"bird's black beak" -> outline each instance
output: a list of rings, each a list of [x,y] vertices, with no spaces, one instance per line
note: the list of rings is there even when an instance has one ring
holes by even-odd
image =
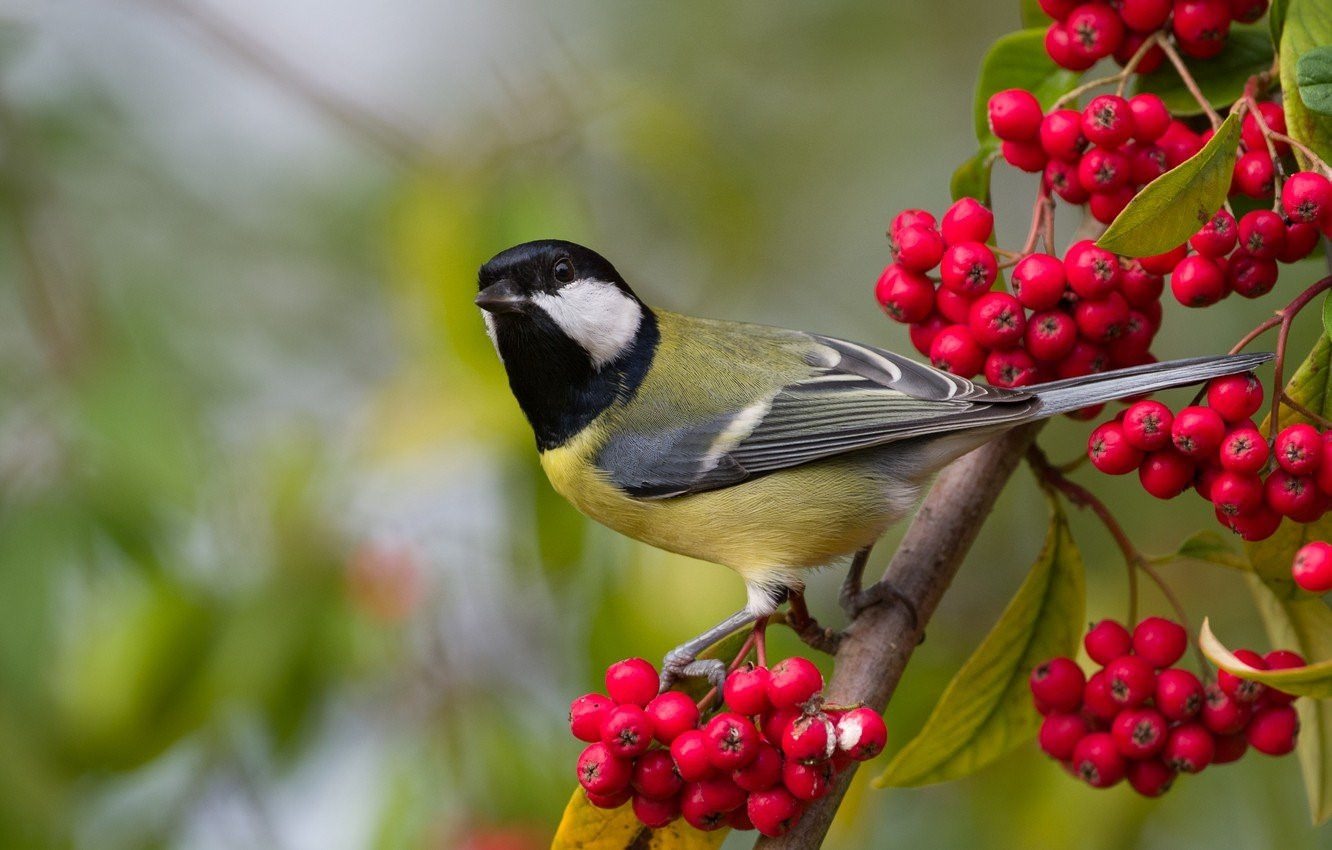
[[[507,279],[502,279],[481,290],[475,300],[477,306],[491,313],[520,312],[528,302],[527,298],[514,281]]]

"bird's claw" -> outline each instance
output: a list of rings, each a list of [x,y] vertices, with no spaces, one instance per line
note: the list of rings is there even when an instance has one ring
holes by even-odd
[[[712,686],[720,690],[724,685],[727,673],[727,665],[719,659],[697,659],[688,653],[677,649],[668,653],[663,661],[660,679],[660,691],[665,692],[676,682],[685,678],[706,678]]]
[[[840,601],[842,606],[849,618],[854,619],[867,608],[890,601],[898,602],[904,607],[910,618],[913,631],[919,628],[919,616],[913,601],[891,584],[881,581],[853,594],[845,594]]]

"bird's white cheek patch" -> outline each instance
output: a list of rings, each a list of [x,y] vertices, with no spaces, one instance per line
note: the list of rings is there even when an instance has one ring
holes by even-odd
[[[597,280],[585,279],[575,281],[563,287],[555,294],[539,293],[532,296],[533,302],[548,315],[565,333],[588,353],[597,369],[613,361],[626,351],[633,342],[643,318],[642,307],[612,283]]]

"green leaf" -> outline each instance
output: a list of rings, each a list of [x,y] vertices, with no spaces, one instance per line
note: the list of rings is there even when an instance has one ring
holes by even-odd
[[[1273,44],[1279,44],[1281,39],[1289,0],[1272,0],[1268,14],[1271,39]]]
[[[1288,0],[1280,45],[1280,74],[1288,132],[1292,137],[1305,144],[1326,161],[1332,156],[1332,117],[1310,109],[1296,92],[1299,88],[1299,63],[1303,56],[1322,47],[1332,44],[1332,5],[1323,0]]]
[[[1103,248],[1132,258],[1163,253],[1183,243],[1214,215],[1226,200],[1232,176],[1241,128],[1239,116],[1232,114],[1222,124],[1213,137],[1197,154],[1148,184],[1115,219],[1096,244]]]
[[[1282,599],[1305,599],[1310,597],[1293,582],[1290,571],[1292,561],[1297,550],[1311,540],[1332,540],[1332,513],[1313,523],[1306,524],[1284,519],[1276,533],[1266,540],[1245,544],[1255,574],[1268,586],[1271,592]],[[1288,382],[1286,392],[1299,403],[1320,416],[1332,416],[1332,345],[1326,335],[1320,335],[1313,349]],[[1290,408],[1283,408],[1281,423],[1287,425],[1309,421]],[[1265,418],[1259,428],[1267,434],[1268,422]]]
[[[1237,25],[1232,27],[1225,50],[1214,59],[1186,59],[1185,63],[1208,102],[1219,109],[1226,107],[1239,98],[1249,77],[1270,67],[1273,59],[1273,41],[1266,26],[1259,25]],[[1202,114],[1203,110],[1185,85],[1172,64],[1166,61],[1159,69],[1151,74],[1138,77],[1136,87],[1138,92],[1153,92],[1160,96],[1174,114],[1182,116]]]
[[[1252,572],[1252,567],[1244,554],[1235,550],[1221,534],[1210,530],[1204,530],[1196,533],[1186,539],[1175,553],[1151,559],[1157,564],[1165,564],[1181,560],[1190,560],[1208,563],[1246,572]]]
[[[1204,619],[1199,638],[1199,645],[1205,656],[1220,668],[1242,678],[1259,682],[1285,692],[1320,699],[1332,697],[1332,660],[1312,661],[1305,667],[1270,671],[1252,667],[1238,658],[1217,639],[1212,631],[1208,620]]]
[[[1300,98],[1309,110],[1325,115],[1332,115],[1332,47],[1325,46],[1313,49],[1300,56],[1296,64],[1296,74]]]
[[[1307,659],[1332,659],[1332,610],[1320,599],[1289,600],[1278,598],[1263,584],[1253,580],[1251,584],[1271,646],[1294,649]],[[1316,825],[1327,821],[1332,815],[1332,700],[1301,699],[1294,702],[1301,720],[1301,731],[1296,752],[1301,764],[1311,818]]]
[[[551,850],[652,850],[716,850],[722,843],[730,829],[725,828],[709,832],[698,831],[679,819],[663,829],[652,830],[639,823],[630,805],[626,804],[612,810],[599,809],[590,803],[581,789],[576,789],[565,810],[551,845]]]
[[[974,98],[974,117],[976,138],[984,147],[988,142],[997,146],[997,141],[989,129],[987,114],[988,100],[994,93],[1011,88],[1020,88],[1030,91],[1046,110],[1061,96],[1076,86],[1081,75],[1058,67],[1044,50],[1044,28],[1037,27],[1011,33],[1000,38],[991,47],[982,62]]]
[[[1041,717],[1032,709],[1027,681],[1032,668],[1054,656],[1076,653],[1084,624],[1085,590],[1083,564],[1060,506],[1051,498],[1051,521],[1045,544],[1030,572],[992,630],[951,681],[919,734],[900,751],[875,781],[876,787],[925,785],[960,778],[985,767],[1035,735]]]
[[[1053,21],[1044,11],[1037,0],[1020,0],[1020,19],[1023,27],[1047,27]]]
[[[1324,298],[1321,314],[1324,332],[1325,337],[1332,338],[1332,292]]]
[[[953,174],[950,183],[950,189],[953,200],[957,200],[963,197],[971,197],[988,206],[991,200],[991,177],[995,147],[986,145],[982,147],[977,153],[958,167]]]

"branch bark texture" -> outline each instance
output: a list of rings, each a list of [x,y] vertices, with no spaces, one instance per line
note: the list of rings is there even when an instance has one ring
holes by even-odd
[[[849,624],[837,653],[834,674],[824,693],[828,702],[835,704],[863,703],[881,712],[885,709],[926,626],[1005,485],[1042,425],[1037,423],[1014,430],[953,463],[938,476],[882,577],[915,605],[920,619],[916,625],[904,605],[889,602],[868,608]],[[837,776],[832,793],[811,805],[789,834],[773,839],[761,839],[755,846],[761,850],[804,850],[820,847],[855,772],[855,765]]]

